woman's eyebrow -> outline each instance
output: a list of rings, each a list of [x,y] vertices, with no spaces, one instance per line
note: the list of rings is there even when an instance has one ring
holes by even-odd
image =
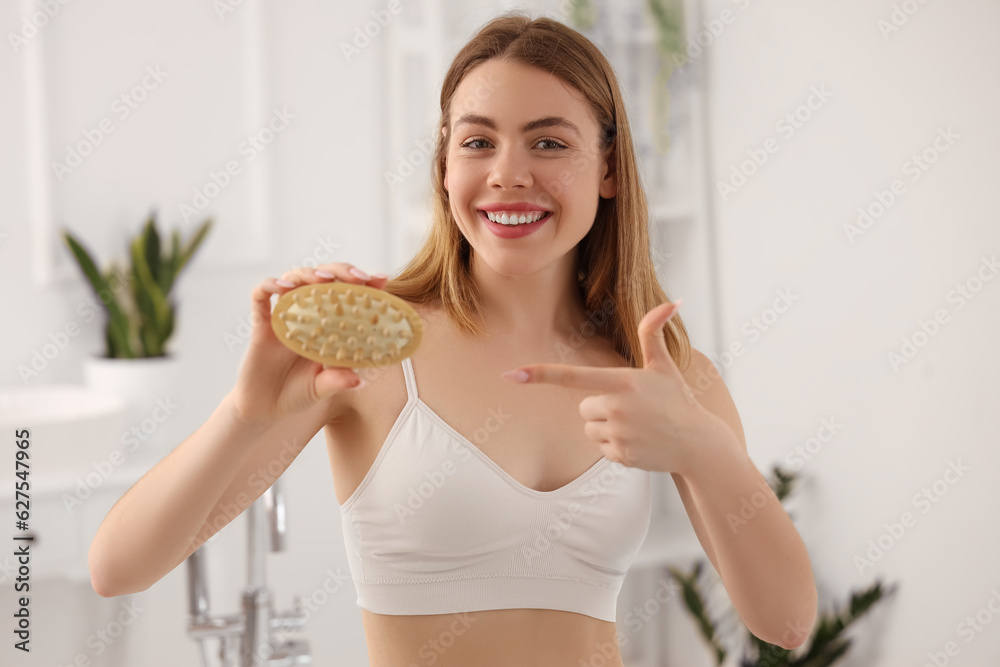
[[[550,127],[563,127],[575,133],[578,137],[582,139],[582,133],[576,125],[564,117],[556,116],[549,116],[530,121],[521,127],[522,134],[538,129]],[[459,117],[455,124],[455,128],[463,124],[472,124],[481,125],[495,131],[498,129],[497,123],[491,118],[479,114],[467,113]]]

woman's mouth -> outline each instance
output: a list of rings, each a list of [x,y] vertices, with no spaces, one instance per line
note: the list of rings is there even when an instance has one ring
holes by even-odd
[[[531,224],[540,220],[550,215],[551,211],[540,211],[520,212],[514,211],[508,212],[500,211],[494,212],[480,211],[491,221],[497,223],[511,226],[521,224]]]
[[[481,210],[477,210],[478,215],[490,231],[500,238],[518,238],[529,235],[538,229],[554,214],[550,211],[540,212],[536,211],[528,212],[488,212]]]

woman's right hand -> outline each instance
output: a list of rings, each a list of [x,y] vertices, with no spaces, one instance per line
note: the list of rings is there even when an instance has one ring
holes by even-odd
[[[367,285],[379,289],[385,288],[389,277],[373,277],[367,280],[358,277],[351,273],[353,265],[346,263],[325,263],[314,268],[299,268],[286,272],[281,279],[284,285],[274,278],[264,279],[252,292],[252,324],[249,348],[241,364],[237,381],[232,394],[237,417],[247,423],[265,425],[308,409],[336,393],[353,388],[362,381],[353,368],[330,367],[298,355],[279,341],[271,326],[271,294],[280,295],[302,285],[336,281]],[[316,271],[331,274],[333,278],[318,275]]]

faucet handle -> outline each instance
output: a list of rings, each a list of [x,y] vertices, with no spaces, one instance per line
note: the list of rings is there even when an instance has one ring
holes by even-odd
[[[273,614],[271,618],[272,632],[278,632],[285,633],[298,630],[304,627],[308,614],[301,595],[295,595],[293,598],[293,605],[292,609],[284,613]]]
[[[264,502],[267,512],[267,519],[271,545],[269,550],[277,552],[285,550],[284,538],[287,531],[284,495],[281,489],[281,482],[279,477],[264,493]]]
[[[189,614],[194,622],[203,622],[208,616],[209,612],[208,589],[205,573],[204,550],[204,544],[187,557],[187,573]]]

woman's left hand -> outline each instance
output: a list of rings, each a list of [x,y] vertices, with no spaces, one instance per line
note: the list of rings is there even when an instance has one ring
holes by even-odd
[[[514,380],[517,371],[527,371],[526,383],[545,383],[602,392],[585,398],[579,404],[579,412],[585,420],[584,433],[598,444],[604,456],[623,465],[652,471],[683,473],[689,469],[695,449],[702,440],[713,432],[715,417],[699,403],[668,351],[662,329],[680,305],[681,300],[661,304],[648,312],[638,326],[644,368],[617,367],[609,368],[546,363],[521,366],[501,374],[505,379]]]

